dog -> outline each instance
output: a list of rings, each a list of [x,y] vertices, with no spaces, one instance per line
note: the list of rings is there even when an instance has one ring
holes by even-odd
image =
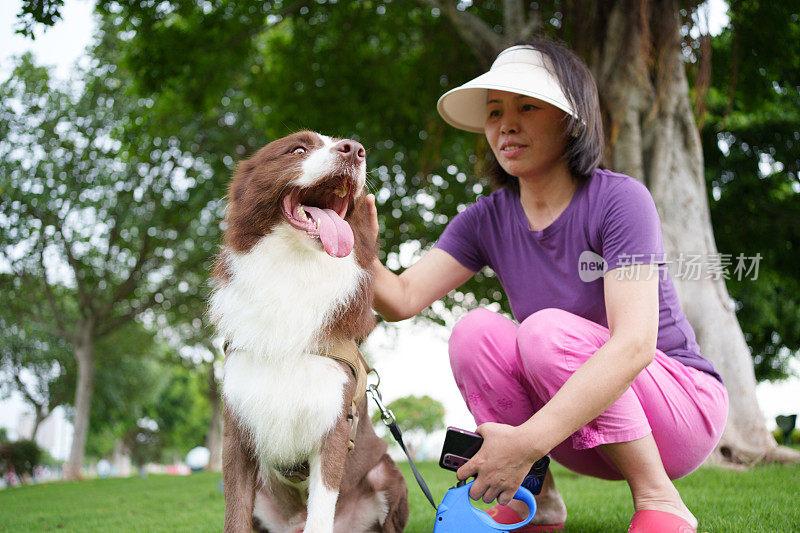
[[[309,131],[302,131],[271,142],[238,166],[228,190],[223,245],[215,263],[209,311],[217,330],[226,340],[225,373],[223,383],[223,478],[225,502],[225,531],[320,532],[403,531],[408,518],[407,488],[403,476],[386,452],[387,444],[374,433],[367,412],[363,370],[325,355],[355,349],[353,341],[365,338],[374,327],[370,266],[377,249],[369,230],[369,213],[364,193],[366,170],[364,147],[356,141],[332,138]]]

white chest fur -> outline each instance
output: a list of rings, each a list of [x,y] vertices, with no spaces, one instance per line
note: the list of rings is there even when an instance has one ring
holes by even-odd
[[[231,277],[229,281],[218,286],[212,294],[210,312],[219,332],[234,346],[273,360],[293,360],[298,354],[314,350],[321,329],[334,317],[333,313],[345,306],[356,295],[359,284],[366,273],[358,266],[353,253],[344,258],[333,258],[322,251],[320,245],[286,223],[282,223],[270,234],[264,238],[246,254],[225,253],[226,261]]]
[[[358,265],[353,254],[344,258],[331,258],[313,240],[283,222],[246,254],[224,253],[230,279],[216,287],[211,298],[210,314],[219,331],[236,350],[226,361],[223,391],[226,401],[250,433],[263,466],[285,466],[307,459],[309,454],[331,428],[341,414],[343,387],[349,377],[335,361],[315,355],[320,333],[338,311],[354,297],[365,273]]]
[[[263,358],[255,357],[245,352],[236,351],[226,360],[223,392],[227,403],[250,433],[262,467],[289,466],[306,460],[340,417],[343,404],[343,388],[348,379],[346,372],[334,360],[311,354],[303,354],[290,364],[282,365],[266,362]]]

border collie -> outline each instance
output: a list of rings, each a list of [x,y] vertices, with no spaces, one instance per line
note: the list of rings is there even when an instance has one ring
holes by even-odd
[[[366,163],[364,149],[358,142],[302,131],[268,144],[239,166],[229,187],[224,243],[214,268],[210,315],[218,331],[227,341],[223,394],[224,404],[223,472],[225,503],[225,531],[250,531],[252,527],[266,532],[322,532],[403,531],[408,517],[407,488],[399,469],[386,453],[386,443],[374,434],[363,396],[352,414],[351,401],[361,395],[350,367],[323,355],[338,344],[364,339],[375,325],[371,310],[372,290],[368,267],[375,255],[375,245],[369,236],[367,203],[363,196]]]

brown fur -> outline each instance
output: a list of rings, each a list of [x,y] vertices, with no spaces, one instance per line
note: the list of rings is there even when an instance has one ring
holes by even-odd
[[[375,319],[371,309],[373,298],[373,289],[371,278],[364,281],[359,287],[357,296],[352,300],[348,306],[337,312],[337,320],[331,323],[326,333],[330,338],[363,340],[375,327]],[[376,245],[369,235],[369,214],[367,202],[363,195],[355,201],[353,208],[349,210],[345,220],[350,223],[355,238],[354,251],[358,264],[369,272],[369,266],[376,257]]]
[[[328,488],[340,491],[335,514],[357,512],[359,503],[374,497],[376,492],[384,492],[390,507],[382,531],[392,533],[402,531],[408,519],[407,489],[402,474],[386,453],[387,444],[375,434],[368,414],[366,398],[362,398],[358,406],[358,422],[354,451],[347,452],[353,421],[350,417],[352,400],[355,394],[356,381],[345,364],[340,363],[351,378],[343,399],[342,415],[322,444],[322,481]],[[236,252],[246,253],[282,219],[280,200],[289,190],[291,182],[301,171],[302,156],[291,155],[291,150],[300,143],[312,149],[321,145],[319,137],[314,132],[298,132],[268,145],[239,165],[229,189],[226,221],[228,225],[224,238],[225,245]],[[224,408],[223,476],[225,489],[225,532],[250,531],[252,527],[266,531],[252,516],[256,489],[265,497],[271,510],[286,521],[305,513],[306,497],[304,490],[278,479],[273,472],[262,473],[263,486],[257,488],[258,466],[248,436],[229,409]],[[371,309],[373,293],[371,278],[367,275],[358,290],[356,297],[334,314],[336,318],[327,327],[321,344],[331,344],[340,339],[364,339],[376,325]],[[358,264],[367,271],[376,254],[376,245],[370,235],[367,203],[362,193],[351,205],[345,218],[355,233],[354,251]],[[213,274],[219,284],[229,281],[231,275],[221,254],[215,264]]]
[[[386,442],[375,434],[369,419],[366,397],[358,404],[359,422],[355,441],[358,453],[346,453],[350,432],[350,425],[344,416],[322,445],[330,452],[324,454],[322,467],[326,485],[334,489],[333,480],[338,479],[340,495],[336,510],[337,516],[346,511],[351,502],[364,500],[378,492],[385,492],[392,504],[387,513],[387,518],[383,529],[375,528],[375,532],[394,533],[402,532],[409,517],[407,490],[402,474],[397,466],[388,456]],[[301,489],[288,485],[271,473],[260,490],[269,493],[274,504],[271,509],[287,521],[305,511],[304,495]],[[352,402],[356,381],[351,379],[345,399],[346,405]],[[268,531],[262,524],[254,524],[257,531]],[[344,369],[349,372],[349,367],[341,363]]]
[[[231,274],[229,269],[223,257],[219,255],[213,264],[212,277],[219,283],[225,283],[229,282],[231,278]]]
[[[274,200],[281,198],[290,181],[302,171],[300,167],[305,157],[292,155],[290,151],[300,143],[310,148],[315,148],[322,145],[320,138],[312,132],[302,131],[272,142],[261,149],[251,158],[239,164],[229,189],[229,204],[226,218],[228,225],[224,238],[225,245],[238,252],[245,253],[256,244],[260,238],[270,233],[272,228],[279,222],[282,216],[280,203]]]
[[[226,504],[224,530],[232,532],[250,531],[252,520],[255,493],[253,489],[256,483],[258,469],[254,453],[250,445],[248,436],[228,408],[223,406],[223,480],[225,503]]]

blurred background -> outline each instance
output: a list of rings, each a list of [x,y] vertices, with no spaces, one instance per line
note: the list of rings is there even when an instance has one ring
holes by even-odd
[[[219,469],[221,345],[204,317],[211,264],[219,245],[226,187],[237,163],[268,142],[301,128],[359,140],[367,147],[368,185],[379,203],[382,261],[399,272],[433,244],[451,216],[490,191],[483,172],[488,147],[483,138],[447,127],[434,110],[438,96],[486,69],[497,51],[517,39],[543,35],[563,41],[587,61],[599,83],[608,144],[604,166],[638,177],[650,188],[662,218],[668,255],[697,254],[705,266],[701,277],[675,282],[704,352],[718,367],[736,400],[716,461],[743,463],[787,459],[772,436],[791,445],[776,425],[776,416],[800,413],[800,295],[798,273],[800,246],[800,22],[797,2],[725,1],[632,3],[619,2],[257,1],[188,0],[158,1],[12,0],[0,12],[0,379],[0,438],[6,484],[52,478]],[[510,312],[494,274],[488,269],[414,320],[378,326],[363,348],[382,376],[381,387],[419,459],[438,457],[444,425],[475,428],[451,377],[447,355],[448,330],[462,314],[479,305]]]

